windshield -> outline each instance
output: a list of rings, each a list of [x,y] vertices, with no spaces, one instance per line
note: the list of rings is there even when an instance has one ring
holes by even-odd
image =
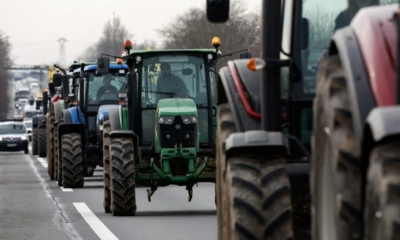
[[[186,55],[181,54],[177,55],[159,55],[148,57],[144,59],[141,71],[142,87],[142,108],[150,108],[155,107],[158,101],[165,98],[184,98],[188,97],[194,100],[199,107],[203,106],[207,106],[207,82],[206,80],[204,56],[201,54],[196,54]]]
[[[120,76],[118,72],[111,73],[102,75],[96,75],[93,73],[89,73],[88,80],[89,78],[88,88],[89,104],[98,104],[104,100],[118,100],[117,96],[118,92],[122,91],[124,86],[126,82],[126,78],[124,73]],[[126,73],[125,72],[125,70],[122,72]]]
[[[348,26],[354,16],[361,7],[373,5],[380,5],[393,3],[397,3],[399,0],[374,0],[366,1],[344,0],[308,0],[303,2],[303,17],[307,19],[309,23],[309,47],[302,51],[301,55],[303,64],[303,82],[304,92],[314,94],[315,92],[315,78],[318,70],[319,60],[324,50],[328,49],[332,35],[338,29]]]
[[[26,133],[26,129],[24,124],[21,124],[12,123],[8,124],[0,124],[0,134],[22,134]]]
[[[32,122],[24,122],[24,123],[27,129],[28,128],[32,128]]]
[[[41,112],[37,110],[35,111],[28,111],[24,113],[24,117],[27,118],[34,118],[32,117],[40,113]]]
[[[23,90],[21,91],[17,91],[15,95],[18,96],[29,96],[30,94],[31,93],[27,90],[28,91]]]

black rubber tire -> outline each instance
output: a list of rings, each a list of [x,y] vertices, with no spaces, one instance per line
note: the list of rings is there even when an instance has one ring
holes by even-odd
[[[38,127],[34,127],[32,130],[32,155],[38,155]]]
[[[39,128],[38,130],[39,142],[38,140],[39,144],[38,149],[39,153],[39,157],[46,157],[47,146],[46,135],[46,129],[44,128]]]
[[[224,222],[227,222],[227,219],[224,219],[224,215],[223,206],[225,205],[224,192],[224,182],[222,177],[224,174],[226,166],[225,154],[223,148],[224,142],[228,136],[232,133],[236,132],[234,121],[229,104],[225,103],[218,106],[217,119],[218,124],[217,129],[216,144],[217,142],[216,151],[216,185],[215,183],[216,191],[216,201],[218,229],[218,239],[224,239],[225,234],[224,229]]]
[[[110,208],[111,204],[110,183],[110,143],[111,145],[110,138],[110,134],[111,130],[110,119],[109,121],[108,119],[104,121],[103,126],[103,173],[104,189],[104,193],[103,206],[106,213],[111,213],[111,209]]]
[[[63,169],[62,156],[60,156],[59,151],[58,132],[57,122],[53,122],[53,126],[54,130],[53,135],[53,152],[54,160],[56,168],[56,179],[58,183],[59,186],[63,186]]]
[[[84,186],[83,163],[82,148],[82,144],[81,135],[77,133],[69,133],[71,134],[66,134],[62,136],[62,150],[61,154],[62,164],[62,183],[65,188],[81,188]]]
[[[29,154],[29,148],[28,147],[29,143],[28,142],[27,146],[24,151],[25,154]]]
[[[52,180],[56,179],[56,167],[54,159],[54,152],[53,154],[54,148],[53,144],[54,140],[54,118],[50,117],[47,120],[46,124],[47,142],[47,155],[48,169],[48,173],[50,177],[51,181]]]
[[[130,216],[135,215],[137,207],[136,207],[135,184],[135,170],[134,151],[133,144],[132,140],[125,138],[117,138],[111,140],[111,153],[110,151],[111,158],[111,169],[110,174],[111,184],[110,188],[111,192],[111,204],[110,209],[114,216]]]
[[[383,144],[375,147],[370,156],[369,166],[367,178],[366,203],[366,207],[364,217],[365,221],[364,230],[365,235],[364,239],[384,240],[387,239],[400,239],[400,141],[396,141]]]
[[[310,176],[312,199],[312,231],[313,239],[324,239],[326,235],[335,237],[332,233],[336,234],[336,239],[359,239],[362,235],[362,194],[361,190],[362,176],[359,159],[360,155],[360,150],[355,136],[349,98],[346,83],[346,77],[338,54],[324,60],[321,64],[317,79],[317,90],[314,102],[314,128],[312,142],[312,160],[310,164]]]

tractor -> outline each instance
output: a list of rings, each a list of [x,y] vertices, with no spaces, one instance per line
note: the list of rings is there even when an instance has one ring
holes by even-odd
[[[119,100],[117,97],[118,92],[126,86],[126,81],[125,76],[127,72],[127,66],[121,62],[108,64],[110,71],[105,74],[98,72],[96,65],[91,64],[89,65],[82,63],[80,68],[75,69],[73,73],[73,79],[79,79],[79,82],[73,81],[75,85],[79,84],[76,100],[77,104],[62,111],[62,122],[58,125],[56,130],[57,144],[57,153],[59,157],[56,160],[58,181],[59,185],[70,188],[82,188],[84,185],[84,176],[92,176],[95,168],[103,165],[102,158],[102,136],[103,119],[108,113],[108,109],[112,106],[118,104]],[[106,89],[102,85],[107,83],[110,84],[109,88],[114,90],[106,90],[99,95],[100,89]]]
[[[385,4],[389,1],[328,0],[324,1],[263,1],[262,12],[262,47],[261,58],[255,58],[248,61],[234,60],[219,71],[217,145],[217,195],[218,239],[311,239],[362,239],[363,233],[367,240],[380,233],[381,239],[395,238],[397,231],[398,201],[394,194],[395,182],[388,181],[395,172],[385,172],[381,162],[389,166],[395,166],[395,161],[382,161],[384,157],[396,157],[396,142],[391,141],[399,132],[395,119],[397,113],[396,108],[374,108],[396,104],[395,89],[395,21],[393,17],[397,6],[374,7],[360,11],[350,26],[346,27],[359,9],[371,5]],[[207,0],[207,18],[213,22],[225,22],[229,16],[229,0]],[[389,92],[382,91],[390,86],[393,90]],[[380,72],[387,75],[376,76]]]
[[[106,212],[111,213],[115,216],[134,216],[137,210],[135,188],[140,185],[149,187],[147,194],[148,202],[159,187],[171,185],[185,186],[188,193],[188,201],[192,201],[193,193],[193,186],[200,182],[215,182],[215,126],[217,91],[215,73],[215,67],[218,56],[219,39],[213,39],[215,49],[141,50],[131,51],[131,44],[129,40],[125,40],[125,52],[122,57],[126,62],[129,68],[127,76],[127,87],[119,93],[120,105],[111,108],[103,123],[103,149],[104,195],[103,206]],[[107,66],[100,57],[97,61],[98,67],[107,72],[106,68],[99,66]],[[172,79],[177,82],[167,82]]]
[[[48,146],[47,151],[48,167],[48,171],[49,175],[52,180],[56,180],[59,186],[62,186],[62,179],[59,173],[60,169],[58,149],[57,126],[63,122],[63,110],[69,108],[69,106],[74,104],[76,93],[78,77],[73,77],[72,75],[73,71],[81,66],[81,63],[76,62],[69,66],[69,73],[64,69],[57,65],[53,65],[56,69],[56,73],[53,74],[53,81],[62,82],[55,90],[55,94],[53,94],[51,100],[47,131]]]

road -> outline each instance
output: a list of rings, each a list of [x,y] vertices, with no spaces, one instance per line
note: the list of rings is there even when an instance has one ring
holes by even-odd
[[[2,152],[0,156],[0,239],[36,239],[40,240],[67,239],[102,239],[106,240],[121,239],[150,239],[176,240],[217,239],[217,227],[214,184],[204,182],[194,189],[192,202],[188,202],[188,194],[184,187],[171,186],[159,188],[152,197],[152,201],[148,203],[146,189],[140,186],[136,190],[137,212],[136,216],[126,217],[116,217],[105,213],[102,204],[103,194],[102,169],[96,169],[93,177],[85,178],[85,186],[81,189],[64,189],[59,187],[56,182],[49,179],[47,172],[47,160],[21,152],[14,153]]]
[[[64,189],[59,187],[55,181],[49,180],[46,168],[47,164],[45,159],[30,155],[26,155],[22,153],[0,153],[0,189],[1,193],[0,210],[0,239],[144,239],[175,239],[216,239],[217,226],[214,198],[214,184],[200,184],[194,190],[194,197],[191,203],[187,201],[187,192],[184,187],[171,186],[158,189],[152,198],[152,202],[147,202],[146,188],[141,187],[136,189],[138,210],[136,216],[128,217],[117,217],[104,213],[102,205],[103,187],[101,169],[96,169],[93,177],[85,178],[85,185],[83,189]]]

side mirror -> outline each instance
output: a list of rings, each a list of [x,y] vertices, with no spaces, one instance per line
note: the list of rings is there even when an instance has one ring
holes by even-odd
[[[221,23],[226,22],[229,18],[229,0],[207,0],[207,7],[206,5],[207,17],[208,21],[215,23]]]
[[[308,49],[309,45],[309,22],[307,18],[302,18],[301,21],[301,31],[302,35],[301,40],[301,50],[305,50]]]
[[[193,69],[189,68],[184,68],[184,70],[183,68],[181,72],[182,74],[183,75],[192,75],[193,73]]]
[[[250,52],[248,51],[243,51],[245,52],[241,52],[240,55],[240,59],[250,59],[252,56]]]
[[[42,104],[42,100],[37,100],[36,103],[36,107],[35,108],[36,110],[40,110],[40,108]]]
[[[97,68],[96,73],[99,74],[105,74],[109,73],[109,68],[110,60],[109,58],[105,58],[101,57],[102,58],[98,58],[96,62]]]
[[[61,74],[55,73],[54,75],[53,73],[53,78],[52,82],[55,87],[58,87],[62,85],[63,76]]]

